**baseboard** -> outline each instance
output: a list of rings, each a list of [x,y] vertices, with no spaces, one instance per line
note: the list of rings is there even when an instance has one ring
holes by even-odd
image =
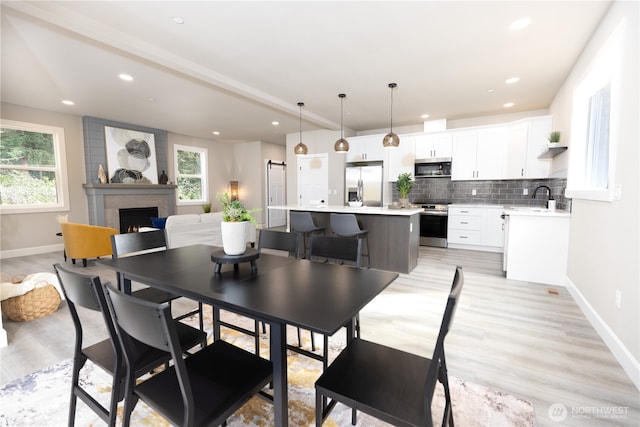
[[[640,390],[640,362],[636,360],[610,327],[603,320],[571,280],[567,276],[566,281],[566,287],[591,324],[620,364],[638,390]]]
[[[51,245],[18,249],[4,251],[0,251],[0,259],[5,259],[26,256],[34,255],[59,251],[61,252],[64,251],[64,244],[60,243],[60,244]]]

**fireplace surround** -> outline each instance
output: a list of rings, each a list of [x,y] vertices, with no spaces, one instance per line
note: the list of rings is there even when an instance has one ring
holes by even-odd
[[[158,207],[158,217],[165,217],[175,214],[175,197],[176,185],[132,184],[83,184],[88,199],[89,215],[89,224],[111,227],[120,230],[119,210],[129,208],[142,208],[151,206]]]

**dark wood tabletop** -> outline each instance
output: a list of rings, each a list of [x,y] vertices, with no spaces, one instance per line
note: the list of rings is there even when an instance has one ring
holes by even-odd
[[[184,296],[218,308],[225,309],[267,322],[271,325],[270,345],[271,359],[274,364],[274,406],[276,425],[287,426],[286,355],[286,325],[293,325],[331,336],[346,325],[348,337],[353,336],[353,319],[360,310],[397,278],[398,274],[379,270],[360,269],[339,265],[313,262],[263,253],[256,261],[257,273],[252,274],[250,263],[242,263],[236,268],[232,265],[222,265],[220,273],[214,273],[215,263],[211,261],[211,253],[221,248],[204,245],[195,245],[113,260],[99,260],[101,264],[115,270],[128,279]]]

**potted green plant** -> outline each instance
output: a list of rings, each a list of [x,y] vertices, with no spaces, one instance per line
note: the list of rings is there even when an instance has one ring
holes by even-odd
[[[396,183],[396,187],[399,193],[399,201],[401,206],[408,206],[409,202],[408,195],[411,190],[413,186],[413,178],[411,173],[407,172],[408,173],[403,173],[398,175],[398,179]]]
[[[548,140],[550,144],[558,144],[560,139],[560,132],[558,131],[552,131],[548,136]]]
[[[211,212],[211,208],[212,204],[210,203],[206,203],[202,205],[202,209],[204,213],[209,213]]]
[[[228,255],[238,255],[243,254],[246,250],[246,234],[247,226],[246,222],[257,223],[252,214],[255,210],[247,210],[239,200],[232,200],[228,193],[217,193],[217,199],[221,204],[223,216],[221,224],[221,230],[224,252]]]

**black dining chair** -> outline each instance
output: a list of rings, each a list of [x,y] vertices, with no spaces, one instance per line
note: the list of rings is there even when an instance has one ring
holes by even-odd
[[[353,239],[330,236],[311,236],[309,251],[309,260],[319,262],[335,262],[339,263],[352,262],[356,268],[360,268],[361,248],[362,243],[360,239]],[[314,333],[310,331],[311,337],[311,352],[300,347],[300,332],[298,336],[299,347],[287,345],[288,349],[320,361],[323,363],[323,370],[328,366],[328,358],[329,354],[328,343],[329,336],[323,334],[323,347],[321,356],[312,352],[316,350],[315,343]],[[360,326],[359,315],[356,315],[355,322],[356,337],[360,335]]]
[[[124,397],[125,362],[112,318],[107,305],[101,281],[97,275],[81,274],[67,269],[56,263],[54,267],[64,292],[75,329],[75,339],[72,374],[72,383],[68,425],[72,427],[74,423],[78,397],[86,404],[110,426],[115,426],[117,411],[117,405]],[[81,385],[79,380],[80,372],[88,360],[112,375],[110,402],[107,409]],[[131,341],[131,346],[135,355],[130,361],[132,367],[132,377],[137,378],[164,364],[168,364],[170,357],[168,353],[158,350],[136,341]],[[83,348],[84,329],[82,319],[78,312],[78,307],[101,312],[109,338]],[[176,322],[176,332],[182,352],[194,347],[206,339],[206,335],[195,328]]]
[[[273,379],[273,363],[222,340],[216,341],[193,355],[183,358],[177,338],[176,324],[171,317],[171,312],[168,303],[155,304],[120,292],[110,284],[106,288],[107,302],[116,324],[116,329],[128,366],[135,356],[135,349],[130,345],[135,339],[172,356],[172,366],[137,384],[133,372],[127,369],[123,426],[129,427],[131,414],[140,399],[174,425],[187,426],[204,426],[225,425],[228,418],[256,394],[272,402],[272,397],[263,390]]]
[[[259,235],[258,248],[260,252],[267,250],[273,250],[288,254],[289,257],[298,257],[300,245],[300,233],[282,231],[266,229],[261,229]],[[297,328],[298,344],[299,348],[301,345],[301,333],[300,328]],[[265,327],[263,322],[263,332],[266,332]]]
[[[356,215],[352,214],[344,214],[330,213],[330,226],[333,234],[340,237],[347,237],[361,239],[363,240],[366,247],[366,253],[362,252],[361,256],[367,258],[369,268],[371,266],[369,251],[368,230],[360,228]]]
[[[111,236],[112,254],[112,259],[165,250],[167,248],[165,231],[161,230],[155,230],[151,231],[117,234]],[[157,303],[170,302],[182,296],[151,287],[146,287],[132,292],[136,297]],[[176,320],[182,320],[198,313],[200,330],[204,332],[204,323],[202,303],[198,302],[197,309],[189,311],[176,317]],[[117,274],[118,289],[131,289],[131,281]]]
[[[303,237],[302,247],[299,249],[303,252],[297,256],[299,257],[306,258],[307,254],[307,235],[314,235],[314,233],[324,233],[325,228],[320,226],[316,225],[310,212],[302,212],[290,211],[290,228],[292,232],[301,233]]]
[[[353,339],[318,379],[315,384],[316,394],[316,426],[320,427],[338,401],[352,408],[352,424],[356,424],[356,410],[361,411],[391,424],[401,426],[432,426],[432,417],[431,406],[437,381],[443,385],[445,401],[442,425],[453,426],[452,406],[445,358],[444,341],[450,329],[464,281],[461,267],[457,267],[431,360],[430,359],[358,338]],[[323,404],[326,398],[332,399],[328,405]]]

